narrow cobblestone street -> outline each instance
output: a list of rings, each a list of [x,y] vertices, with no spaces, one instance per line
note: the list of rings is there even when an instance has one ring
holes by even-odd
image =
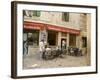
[[[41,58],[41,54],[39,53],[38,49],[36,49],[30,48],[29,50],[29,54],[28,55],[24,55],[23,58],[23,68],[25,69],[40,68],[53,68],[57,67],[55,68],[60,67],[76,67],[85,66],[89,66],[87,64],[87,60],[85,55],[83,56],[76,56],[78,57],[74,56],[65,55],[65,57],[63,58],[58,57],[54,59],[50,60],[44,60]]]

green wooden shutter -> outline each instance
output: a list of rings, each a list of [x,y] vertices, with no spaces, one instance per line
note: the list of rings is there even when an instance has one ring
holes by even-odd
[[[64,12],[63,14],[62,12],[62,20],[65,21],[69,21],[69,13],[68,12]]]
[[[64,17],[64,13],[62,13],[62,21],[65,21]]]
[[[37,11],[37,17],[40,17],[40,11]]]
[[[69,13],[67,11],[66,16],[66,21],[69,21]]]
[[[33,16],[35,16],[40,17],[40,11],[33,11]]]

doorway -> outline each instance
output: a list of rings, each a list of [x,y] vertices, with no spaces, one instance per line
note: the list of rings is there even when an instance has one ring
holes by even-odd
[[[54,46],[56,46],[57,40],[57,32],[55,31],[48,31],[48,41],[49,45]]]
[[[67,39],[63,38],[61,38],[61,47],[62,49],[62,45],[63,41],[64,41],[66,45],[65,47],[66,49],[67,43]]]

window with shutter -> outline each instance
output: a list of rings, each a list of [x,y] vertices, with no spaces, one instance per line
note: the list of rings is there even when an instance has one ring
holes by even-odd
[[[67,12],[63,12],[62,15],[62,20],[65,21],[69,21],[69,13]]]
[[[33,11],[33,16],[40,17],[40,11]]]

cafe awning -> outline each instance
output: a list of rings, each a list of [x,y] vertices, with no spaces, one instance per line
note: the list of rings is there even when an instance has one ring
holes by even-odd
[[[80,34],[80,30],[73,29],[69,28],[61,27],[63,26],[58,26],[50,24],[41,23],[35,22],[24,21],[24,28],[27,29],[34,29],[43,30],[44,29],[56,31],[63,32],[76,34]]]

